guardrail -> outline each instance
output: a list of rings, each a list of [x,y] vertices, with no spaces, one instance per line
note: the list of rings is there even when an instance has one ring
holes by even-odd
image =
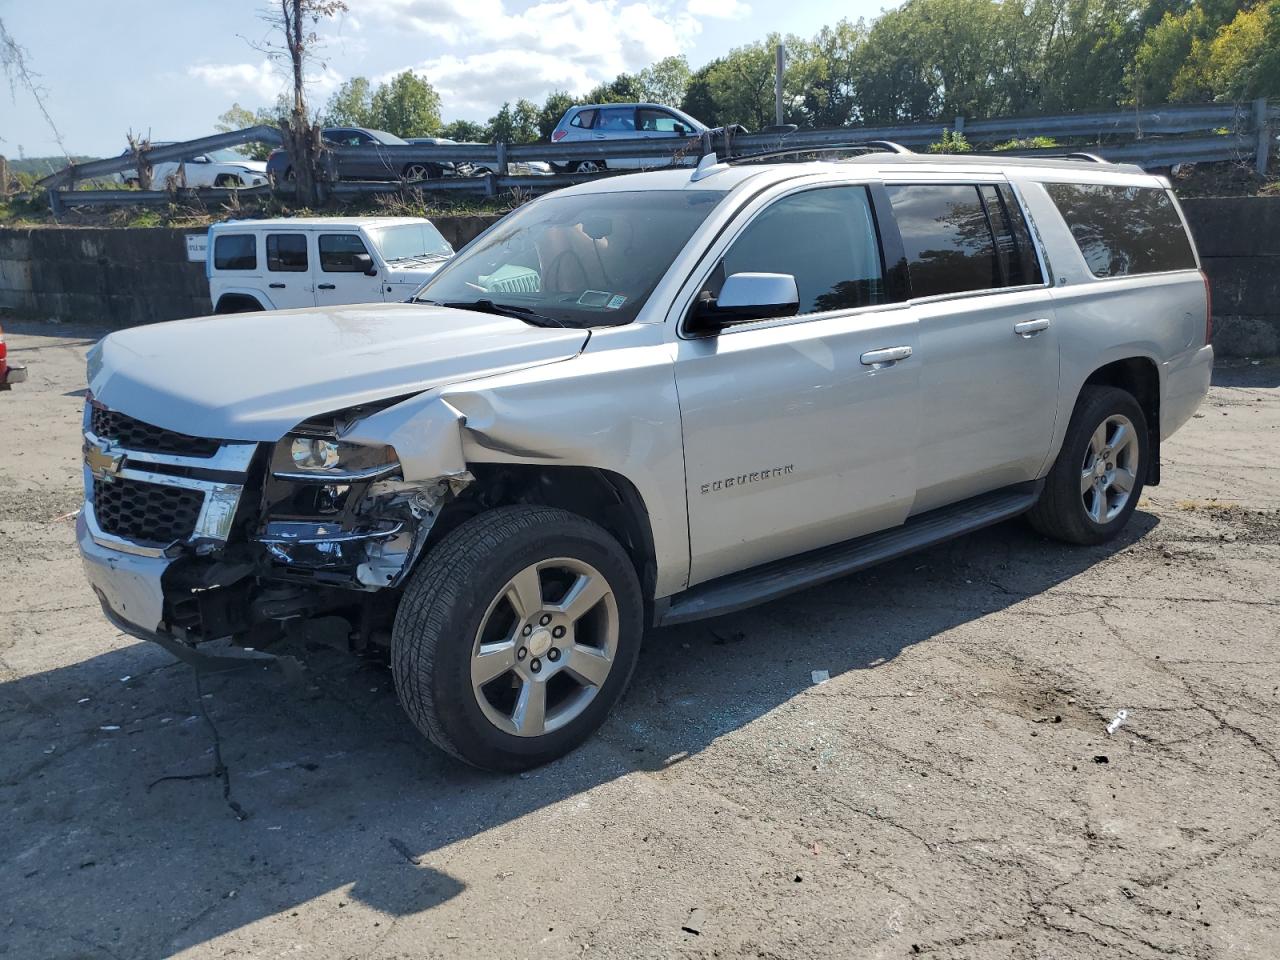
[[[491,196],[512,188],[536,194],[609,173],[610,161],[640,161],[648,168],[691,163],[711,148],[726,157],[789,149],[822,151],[880,139],[918,147],[937,141],[945,129],[963,133],[972,141],[987,143],[1038,136],[1092,141],[1086,149],[1110,161],[1134,163],[1149,169],[1196,162],[1248,161],[1259,171],[1265,171],[1280,110],[1259,99],[1249,104],[1182,105],[1067,115],[970,120],[963,117],[912,124],[734,135],[722,129],[700,138],[639,138],[624,140],[522,144],[386,145],[338,148],[324,152],[326,190],[332,195],[345,196],[398,192],[408,186],[429,191]],[[134,168],[137,159],[131,154],[69,166],[38,183],[48,190],[53,211],[79,205],[151,205],[185,200],[228,201],[234,194],[243,200],[269,192],[267,187],[154,190],[64,190],[79,181],[106,176]],[[151,163],[182,159],[205,151],[252,142],[282,143],[281,130],[270,126],[256,127],[148,149],[144,154]],[[487,172],[482,176],[447,177],[408,183],[401,177],[411,164],[467,164]],[[528,161],[549,162],[558,173],[551,176],[510,176],[509,166]],[[353,174],[372,165],[381,166],[386,181],[355,180]],[[1051,155],[1079,147],[1009,151],[1010,156]],[[605,169],[590,173],[566,172],[588,160]]]

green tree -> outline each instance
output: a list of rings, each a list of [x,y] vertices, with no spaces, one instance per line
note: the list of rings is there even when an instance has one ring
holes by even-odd
[[[1207,77],[1215,99],[1230,101],[1250,100],[1255,98],[1280,96],[1280,0],[1272,0],[1247,10],[1242,10],[1227,24],[1223,25],[1209,45]]]
[[[484,142],[488,140],[488,131],[484,125],[473,121],[463,120],[455,120],[442,126],[439,132],[438,136],[461,142]]]
[[[488,126],[489,139],[493,142],[505,142],[514,144],[536,142],[539,137],[538,119],[540,111],[537,105],[525,99],[520,99],[513,108],[509,102],[505,102],[497,114],[490,118]]]
[[[713,127],[721,125],[719,108],[712,91],[710,78],[712,74],[724,61],[721,57],[700,68],[692,74],[684,96],[679,105],[681,110],[705,124]]]
[[[587,93],[582,102],[587,103],[597,103],[634,102],[641,99],[641,90],[638,79],[635,75],[621,73],[612,80],[597,86]]]
[[[401,137],[418,137],[435,136],[441,125],[439,96],[430,83],[410,70],[405,70],[377,88],[370,101],[369,126],[389,132]]]
[[[236,102],[218,117],[213,129],[218,132],[232,132],[261,124],[277,126],[280,118],[269,110],[259,110],[257,116]],[[237,148],[252,160],[265,160],[274,145],[263,143],[250,143]]]
[[[371,126],[373,92],[369,80],[362,76],[356,76],[344,81],[328,100],[322,114],[322,121],[325,126],[345,126],[366,127]]]
[[[666,57],[641,70],[636,79],[639,93],[639,100],[671,106],[678,106],[683,100],[692,75],[687,59],[683,55]]]
[[[539,135],[539,139],[549,140],[555,128],[567,110],[578,102],[573,96],[564,91],[553,91],[545,100],[539,112],[537,123]]]

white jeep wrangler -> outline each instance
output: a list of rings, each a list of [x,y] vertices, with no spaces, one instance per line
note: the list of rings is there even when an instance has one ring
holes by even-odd
[[[215,314],[372,302],[397,302],[409,299],[455,252],[450,244],[427,218],[331,217],[230,221],[214,224],[209,228],[206,270]]]
[[[206,667],[238,662],[289,636],[388,649],[399,697],[414,724],[438,746],[480,767],[521,770],[564,754],[594,731],[628,684],[646,628],[731,612],[1025,512],[1039,531],[1069,543],[1099,543],[1117,535],[1158,473],[1160,443],[1189,418],[1207,391],[1212,361],[1207,284],[1169,184],[1135,168],[1084,161],[928,157],[873,153],[848,162],[718,165],[613,178],[562,190],[516,210],[439,271],[413,302],[288,311],[269,322],[231,315],[114,332],[91,351],[84,423],[86,500],[77,529],[89,580],[114,624]]]

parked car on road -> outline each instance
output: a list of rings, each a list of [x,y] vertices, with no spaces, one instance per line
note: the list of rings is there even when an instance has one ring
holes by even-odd
[[[215,314],[359,303],[404,301],[426,282],[455,251],[428,219],[375,217],[321,218],[227,221],[210,226],[206,270]]]
[[[337,175],[340,180],[399,180],[418,181],[438,178],[452,172],[442,163],[418,161],[403,161],[377,149],[373,158],[354,157],[347,148],[362,147],[407,146],[410,142],[388,132],[364,128],[348,127],[332,127],[321,130],[324,143],[334,151]],[[285,148],[277,148],[270,153],[266,165],[267,173],[273,183],[279,185],[292,181],[294,175],[291,157]]]
[[[257,186],[267,183],[267,166],[265,162],[251,160],[229,148],[190,155],[178,161],[163,161],[152,164],[152,189],[164,189],[170,186],[201,188],[213,187],[232,188]],[[138,186],[138,171],[130,169],[117,174],[120,181],[130,186]],[[132,150],[124,150],[122,156],[131,156]],[[156,142],[153,146],[163,146],[169,143]]]
[[[1212,363],[1207,282],[1169,184],[1134,167],[1076,160],[897,154],[834,162],[716,165],[595,180],[524,204],[444,266],[411,302],[293,310],[271,319],[224,316],[115,331],[91,350],[84,422],[85,502],[76,528],[87,575],[110,621],[195,662],[266,656],[281,636],[344,645],[388,656],[400,702],[421,733],[448,752],[480,767],[516,771],[557,758],[592,734],[628,685],[646,628],[727,614],[1024,513],[1041,533],[1077,545],[1116,538],[1161,470],[1160,447],[1206,396]]]
[[[696,139],[709,129],[702,123],[675,108],[649,103],[628,103],[624,104],[590,104],[571,107],[560,120],[551,136],[552,143],[561,144],[592,144],[620,140],[651,139],[667,140]],[[610,158],[606,161],[598,158],[585,157],[561,162],[555,165],[560,172],[595,172],[605,168],[632,169],[661,164],[653,158]],[[700,152],[695,149],[689,152],[689,164],[695,163]]]
[[[27,369],[24,365],[8,362],[7,349],[2,328],[0,328],[0,391],[10,390],[13,384],[23,382],[27,379]]]

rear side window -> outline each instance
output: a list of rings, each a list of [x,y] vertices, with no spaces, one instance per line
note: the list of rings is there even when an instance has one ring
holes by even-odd
[[[569,122],[570,126],[585,128],[590,128],[595,118],[597,112],[594,108],[580,111],[573,116]]]
[[[831,187],[802,192],[779,199],[752,221],[727,252],[723,262],[723,275],[752,272],[791,274],[796,279],[801,314],[854,308],[882,303],[887,300],[880,247],[867,191],[864,187]]]
[[[249,234],[217,236],[214,247],[214,267],[219,270],[256,270],[256,236]]]
[[[887,187],[908,262],[913,298],[994,288],[1002,285],[992,232],[977,185],[913,184]]]
[[[1189,240],[1170,195],[1162,188],[1089,184],[1047,183],[1045,188],[1067,224],[1091,272],[1098,277],[1112,277],[1196,268],[1195,257]]]
[[[269,271],[278,272],[305,272],[308,268],[307,246],[305,234],[269,234],[266,239],[267,266]]]
[[[324,272],[363,272],[363,268],[355,262],[354,257],[359,254],[367,254],[368,252],[361,238],[353,234],[343,234],[339,235],[320,235],[318,242],[321,267]]]

